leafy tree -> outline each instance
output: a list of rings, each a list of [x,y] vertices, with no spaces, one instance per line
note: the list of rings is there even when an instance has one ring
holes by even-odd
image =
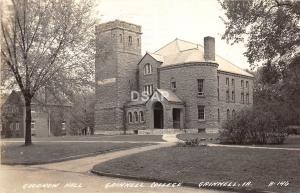
[[[264,62],[272,61],[272,65],[276,66],[281,69],[286,67],[285,63],[281,63],[287,58],[291,58],[299,51],[300,39],[300,1],[296,0],[251,0],[235,1],[225,0],[223,1],[219,1],[222,7],[225,11],[225,18],[222,18],[226,26],[226,30],[223,36],[228,42],[235,43],[245,41],[247,49],[245,54],[252,65],[258,64],[260,62],[266,63]]]
[[[93,30],[95,21],[92,17],[94,4],[91,0],[80,0],[76,1],[70,0],[11,0],[9,3],[1,5],[1,10],[5,16],[1,18],[1,30],[2,34],[1,43],[2,48],[1,51],[2,62],[7,66],[11,75],[21,91],[25,99],[26,119],[25,145],[31,145],[31,101],[34,95],[42,88],[48,85],[61,89],[65,93],[69,95],[83,86],[93,82],[94,66],[93,62],[94,52],[94,43]]]
[[[300,1],[294,0],[248,0],[240,1],[218,0],[225,12],[225,17],[223,18],[226,28],[223,38],[232,43],[244,42],[247,49],[245,55],[252,67],[262,66],[258,68],[255,77],[254,98],[255,106],[267,110],[274,112],[281,112],[283,118],[287,124],[300,124],[300,104],[299,100],[300,96],[300,79],[299,75],[300,55]]]

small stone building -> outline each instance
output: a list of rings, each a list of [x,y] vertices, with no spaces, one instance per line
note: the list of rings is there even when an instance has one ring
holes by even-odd
[[[45,137],[63,135],[67,134],[69,129],[70,121],[70,116],[71,104],[63,104],[49,100],[46,102],[39,96],[32,98],[31,109],[31,114],[32,118],[31,127],[32,136],[41,137]],[[2,127],[1,136],[6,138],[11,137],[24,137],[25,131],[25,104],[23,96],[21,92],[13,90],[1,107],[1,117]]]
[[[217,132],[225,121],[233,117],[243,108],[251,107],[253,103],[253,76],[215,53],[215,39],[211,37],[204,37],[204,46],[183,40],[176,39],[162,47],[155,52],[141,55],[141,26],[122,21],[116,20],[96,26],[96,58],[95,62],[96,72],[96,96],[97,102],[95,108],[95,134],[146,133],[161,133],[171,131],[175,129],[184,130],[188,132],[197,132],[202,131]]]

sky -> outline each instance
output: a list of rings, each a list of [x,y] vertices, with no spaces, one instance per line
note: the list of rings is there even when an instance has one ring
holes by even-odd
[[[226,43],[226,40],[221,39],[222,35],[225,31],[225,25],[219,16],[224,16],[224,11],[219,4],[217,0],[99,0],[97,11],[98,11],[97,16],[101,23],[117,19],[137,24],[142,26],[142,55],[146,52],[154,52],[161,47],[177,38],[203,45],[203,38],[206,36],[211,36],[215,37],[216,45],[216,53],[230,61],[236,65],[244,69],[249,68],[249,64],[247,63],[247,59],[243,54],[246,50],[246,49],[243,43],[232,45]]]

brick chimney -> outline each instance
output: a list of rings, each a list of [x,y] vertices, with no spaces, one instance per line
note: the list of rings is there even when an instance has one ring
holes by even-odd
[[[204,59],[207,61],[215,61],[215,41],[214,37],[206,36],[208,37],[204,37]]]

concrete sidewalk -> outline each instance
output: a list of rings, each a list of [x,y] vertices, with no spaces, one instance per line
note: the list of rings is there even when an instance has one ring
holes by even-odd
[[[54,170],[63,171],[76,172],[83,173],[88,172],[92,169],[94,165],[108,161],[114,159],[121,157],[130,155],[142,152],[156,149],[176,145],[176,143],[170,142],[166,143],[161,143],[156,145],[152,145],[143,147],[139,147],[131,149],[102,154],[96,156],[90,157],[81,158],[79,159],[60,162],[47,164],[37,165],[30,166],[30,167],[35,168],[41,168]]]

